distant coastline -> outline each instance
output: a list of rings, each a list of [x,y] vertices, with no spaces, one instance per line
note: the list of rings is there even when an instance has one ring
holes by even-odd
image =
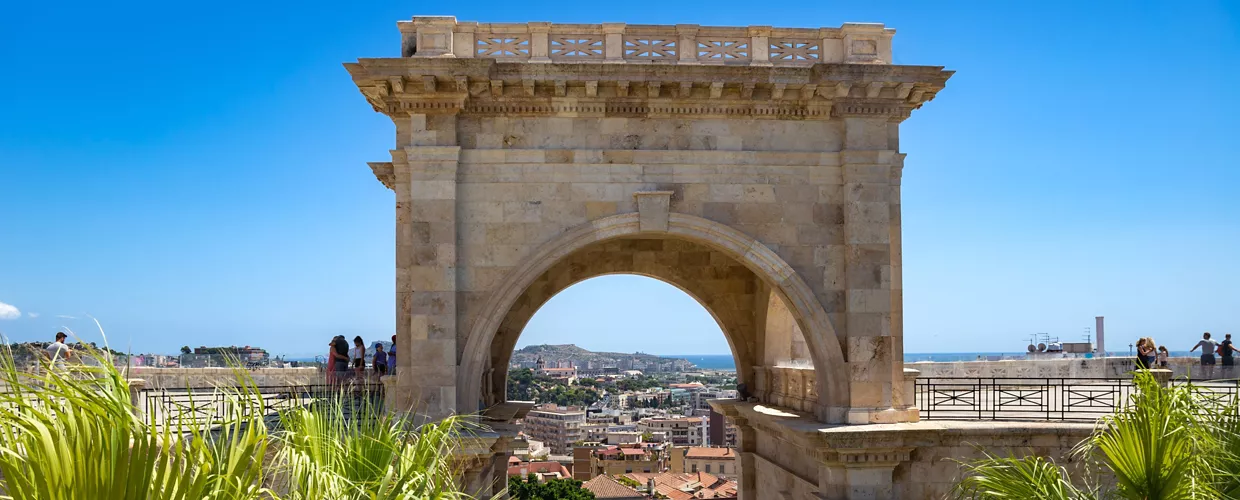
[[[1004,359],[1025,357],[1026,352],[964,352],[962,353],[904,353],[904,363],[923,362],[950,362],[971,361],[991,359],[996,357]],[[695,364],[698,368],[722,370],[735,370],[735,364],[731,355],[678,355],[660,355],[660,357],[685,359]],[[1130,355],[1123,352],[1109,352],[1110,357],[1125,357]],[[1189,356],[1191,353],[1175,351],[1171,353],[1173,357]]]

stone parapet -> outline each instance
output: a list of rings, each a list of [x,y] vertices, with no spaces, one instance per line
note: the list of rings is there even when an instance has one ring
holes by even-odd
[[[1061,464],[1070,465],[1072,448],[1096,430],[1093,424],[946,421],[863,425],[834,425],[817,422],[812,415],[775,406],[728,400],[710,400],[711,406],[756,438],[754,447],[745,451],[755,473],[743,475],[740,490],[752,492],[787,492],[795,498],[847,499],[928,499],[945,497],[961,476],[961,461],[981,458],[984,452],[1002,455],[1035,455],[1054,458]]]
[[[809,28],[776,28],[768,26],[720,27],[691,24],[669,25],[631,25],[623,23],[571,24],[540,22],[518,23],[484,23],[460,21],[448,16],[419,16],[397,23],[402,35],[402,57],[484,58],[541,63],[560,63],[599,62],[629,64],[780,66],[806,66],[818,63],[892,64],[891,40],[896,31],[881,24],[863,23],[846,23],[839,27]]]
[[[310,367],[298,368],[263,368],[250,370],[230,368],[173,368],[131,367],[126,369],[127,376],[142,379],[144,388],[161,389],[211,388],[239,385],[241,377],[248,377],[257,387],[276,387],[316,385],[325,383],[324,374],[317,368]]]
[[[922,378],[1078,378],[1129,379],[1136,368],[1134,357],[1108,357],[1104,358],[1042,359],[1024,359],[989,361],[923,362],[910,363],[906,365],[920,370]],[[1191,378],[1195,380],[1209,378],[1196,357],[1178,357],[1169,359],[1169,379]],[[1231,367],[1216,366],[1211,378],[1222,379],[1233,379],[1240,376],[1240,371]]]

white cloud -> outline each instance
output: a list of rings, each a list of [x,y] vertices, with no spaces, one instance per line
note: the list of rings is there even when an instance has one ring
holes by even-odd
[[[38,318],[40,315],[40,313],[34,312],[27,312],[27,316],[30,318]]]
[[[21,313],[18,308],[12,305],[0,302],[0,320],[9,320],[16,319],[21,317]]]
[[[66,315],[57,315],[57,318],[68,319],[78,319],[74,316]]]

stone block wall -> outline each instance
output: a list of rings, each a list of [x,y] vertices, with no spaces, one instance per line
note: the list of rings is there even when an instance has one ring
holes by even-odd
[[[127,376],[145,380],[145,388],[183,389],[188,388],[202,389],[217,387],[234,387],[239,385],[239,375],[248,376],[258,387],[274,387],[320,385],[325,383],[324,373],[317,368],[310,367],[288,368],[265,368],[237,371],[231,368],[170,368],[132,367],[127,369]]]
[[[508,329],[524,327],[522,319],[500,325],[523,290],[508,290],[514,282],[526,287],[552,263],[582,249],[564,238],[647,237],[685,239],[721,250],[754,272],[768,291],[788,302],[806,343],[799,350],[817,366],[818,417],[832,422],[896,422],[916,417],[900,406],[903,383],[899,197],[904,155],[898,151],[898,124],[940,91],[951,74],[940,67],[891,65],[889,38],[895,32],[873,24],[819,29],[665,26],[458,23],[453,17],[426,17],[402,24],[401,55],[345,64],[368,103],[391,119],[397,131],[390,161],[369,164],[396,196],[397,340],[412,355],[398,357],[397,398],[407,400],[410,409],[433,415],[476,411],[485,402],[477,381],[498,378]],[[667,45],[646,55],[622,47],[674,32],[680,45],[696,47],[697,36],[734,60],[725,61]],[[591,54],[564,52],[552,33],[599,38]],[[725,33],[749,38],[746,47],[712,45]],[[737,344],[763,342],[728,332],[735,354]],[[768,366],[755,351],[748,368]],[[639,212],[636,230],[620,219]]]

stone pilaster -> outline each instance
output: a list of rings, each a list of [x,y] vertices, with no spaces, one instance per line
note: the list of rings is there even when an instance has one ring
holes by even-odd
[[[456,177],[460,148],[455,146],[411,146],[393,153],[394,165],[404,165],[397,169],[398,227],[397,245],[398,345],[397,397],[398,411],[410,411],[435,419],[456,412]],[[407,188],[403,188],[401,178],[408,175]]]
[[[849,423],[895,422],[908,420],[907,410],[894,408],[904,398],[896,393],[903,391],[901,331],[893,325],[898,321],[900,293],[893,279],[899,260],[899,185],[893,185],[893,170],[898,169],[898,154],[893,149],[896,123],[886,110],[863,106],[852,106],[837,103],[836,113],[845,123],[845,148],[840,154],[844,186],[845,292],[846,355],[851,373],[851,408],[848,415]]]
[[[757,431],[748,422],[745,418],[735,417],[729,417],[737,428],[737,459],[739,468],[737,494],[738,492],[738,500],[757,500],[755,469],[755,455],[757,448]]]

